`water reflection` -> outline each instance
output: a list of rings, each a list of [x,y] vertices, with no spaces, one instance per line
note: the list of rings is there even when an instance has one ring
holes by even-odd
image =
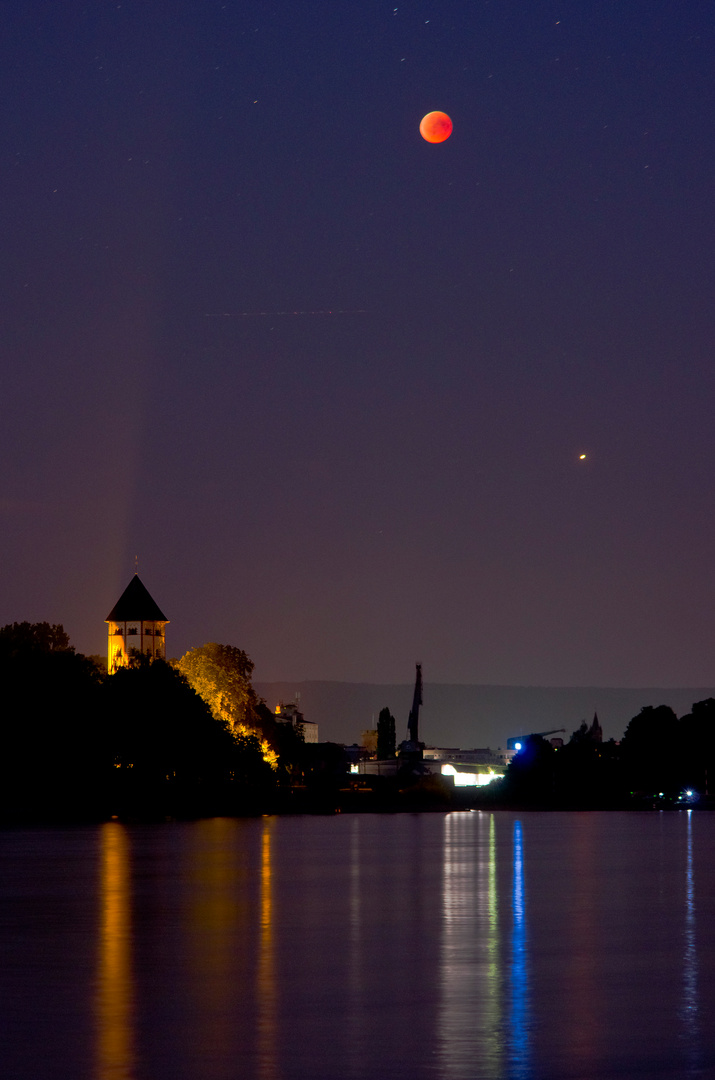
[[[441,956],[441,1003],[439,1019],[440,1050],[443,1076],[454,1078],[489,1077],[494,1080],[502,1076],[502,1008],[495,823],[493,814],[456,814],[445,816],[442,904],[443,934]]]
[[[588,1076],[595,1070],[599,1045],[601,1011],[601,998],[595,965],[598,951],[597,936],[598,875],[596,867],[595,833],[597,825],[595,816],[591,813],[575,814],[572,821],[573,839],[569,855],[574,884],[574,892],[569,905],[569,937],[573,944],[566,958],[564,1016],[568,1036],[565,1040],[575,1065]]]
[[[487,1057],[492,1075],[500,1075],[502,1042],[500,1033],[501,1021],[501,976],[496,865],[496,830],[494,814],[488,814],[489,837],[486,869],[482,866],[480,875],[483,882],[486,875],[486,908],[488,921],[486,939],[487,966],[485,976],[485,1020],[487,1037],[486,1041]],[[480,830],[484,827],[486,815],[480,815]],[[483,897],[484,893],[483,886],[481,892]]]
[[[683,984],[683,997],[681,1009],[682,1034],[687,1062],[691,1070],[697,1070],[699,1063],[698,974],[695,928],[695,894],[694,887],[692,809],[687,809],[686,840],[685,909]]]
[[[0,1073],[22,1080],[61,1076],[105,1080],[319,1080],[373,1080],[630,1080],[696,1080],[715,1075],[715,977],[715,817],[706,813],[554,815],[501,812],[419,816],[258,819],[125,828],[115,822],[95,829],[0,831],[0,946],[6,1021],[0,1032]]]
[[[272,865],[272,832],[276,818],[266,817],[262,822],[260,881],[260,940],[256,987],[258,1011],[257,1033],[258,1075],[264,1080],[275,1080],[278,1076],[277,1051],[277,1004],[275,958]]]
[[[131,959],[131,931],[130,845],[126,827],[116,822],[109,822],[100,827],[101,855],[99,957],[97,988],[95,1004],[97,1033],[95,1080],[132,1080],[134,1075],[133,990]]]
[[[244,905],[242,871],[239,858],[240,824],[225,817],[196,822],[188,834],[191,841],[186,850],[187,860],[185,874],[190,886],[184,942],[178,948],[189,948],[192,976],[191,1040],[187,1041],[185,1053],[202,1053],[206,1077],[223,1076],[231,1063],[236,1042],[235,993],[242,971],[242,952],[244,945],[241,935]]]
[[[361,850],[360,834],[361,820],[360,815],[355,815],[351,823],[349,886],[349,963],[348,980],[350,996],[350,1005],[347,1018],[348,1031],[347,1050],[348,1050],[347,1075],[352,1076],[358,1074],[363,1056],[363,1035],[365,1024],[362,955]]]
[[[527,931],[524,880],[524,863],[522,825],[518,820],[514,822],[513,835],[512,939],[510,974],[509,1042],[511,1067],[509,1076],[519,1080],[529,1076],[529,1013],[530,1009],[527,961]]]

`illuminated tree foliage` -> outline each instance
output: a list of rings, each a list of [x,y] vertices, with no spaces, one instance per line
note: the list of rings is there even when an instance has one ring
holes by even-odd
[[[248,733],[241,730],[250,727],[251,707],[255,697],[250,680],[254,665],[245,652],[232,646],[215,643],[208,643],[186,653],[177,663],[178,670],[183,674],[193,688],[209,705],[214,715],[238,733]]]
[[[165,662],[137,654],[129,666],[110,676],[89,658],[76,653],[61,625],[18,623],[0,628],[0,821],[95,820],[118,814],[147,818],[251,811],[274,791],[277,776],[266,762],[258,737],[235,732],[212,711],[181,674]]]
[[[233,646],[214,643],[208,643],[187,652],[175,665],[199,696],[206,702],[215,718],[226,724],[235,735],[244,737],[255,736],[259,738],[264,759],[275,769],[278,758],[276,751],[261,729],[258,707],[259,701],[251,684],[251,680],[254,664],[244,651]]]
[[[213,715],[210,709],[182,675],[163,660],[140,656],[134,662],[106,679],[103,685],[103,714],[109,730],[116,779],[156,785],[174,781],[215,785],[229,780],[260,781],[266,769],[256,738],[233,733],[228,725]]]

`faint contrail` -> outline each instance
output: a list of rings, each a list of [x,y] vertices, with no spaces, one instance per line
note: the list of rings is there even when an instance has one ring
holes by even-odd
[[[327,309],[323,310],[296,310],[274,311],[246,311],[230,313],[226,312],[220,313],[206,313],[204,317],[211,318],[227,318],[272,316],[304,316],[348,314],[366,313],[366,309]]]

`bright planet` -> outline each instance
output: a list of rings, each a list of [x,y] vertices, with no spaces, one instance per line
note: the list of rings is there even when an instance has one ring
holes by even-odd
[[[427,142],[434,143],[440,143],[448,139],[452,132],[453,126],[451,119],[446,113],[439,111],[432,111],[424,116],[420,124],[420,133]]]

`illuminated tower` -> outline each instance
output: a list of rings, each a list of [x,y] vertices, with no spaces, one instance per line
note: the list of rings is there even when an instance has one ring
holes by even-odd
[[[151,657],[165,658],[165,627],[168,621],[136,573],[105,620],[108,624],[108,671],[113,674],[119,668],[128,664],[131,651],[135,650]]]

